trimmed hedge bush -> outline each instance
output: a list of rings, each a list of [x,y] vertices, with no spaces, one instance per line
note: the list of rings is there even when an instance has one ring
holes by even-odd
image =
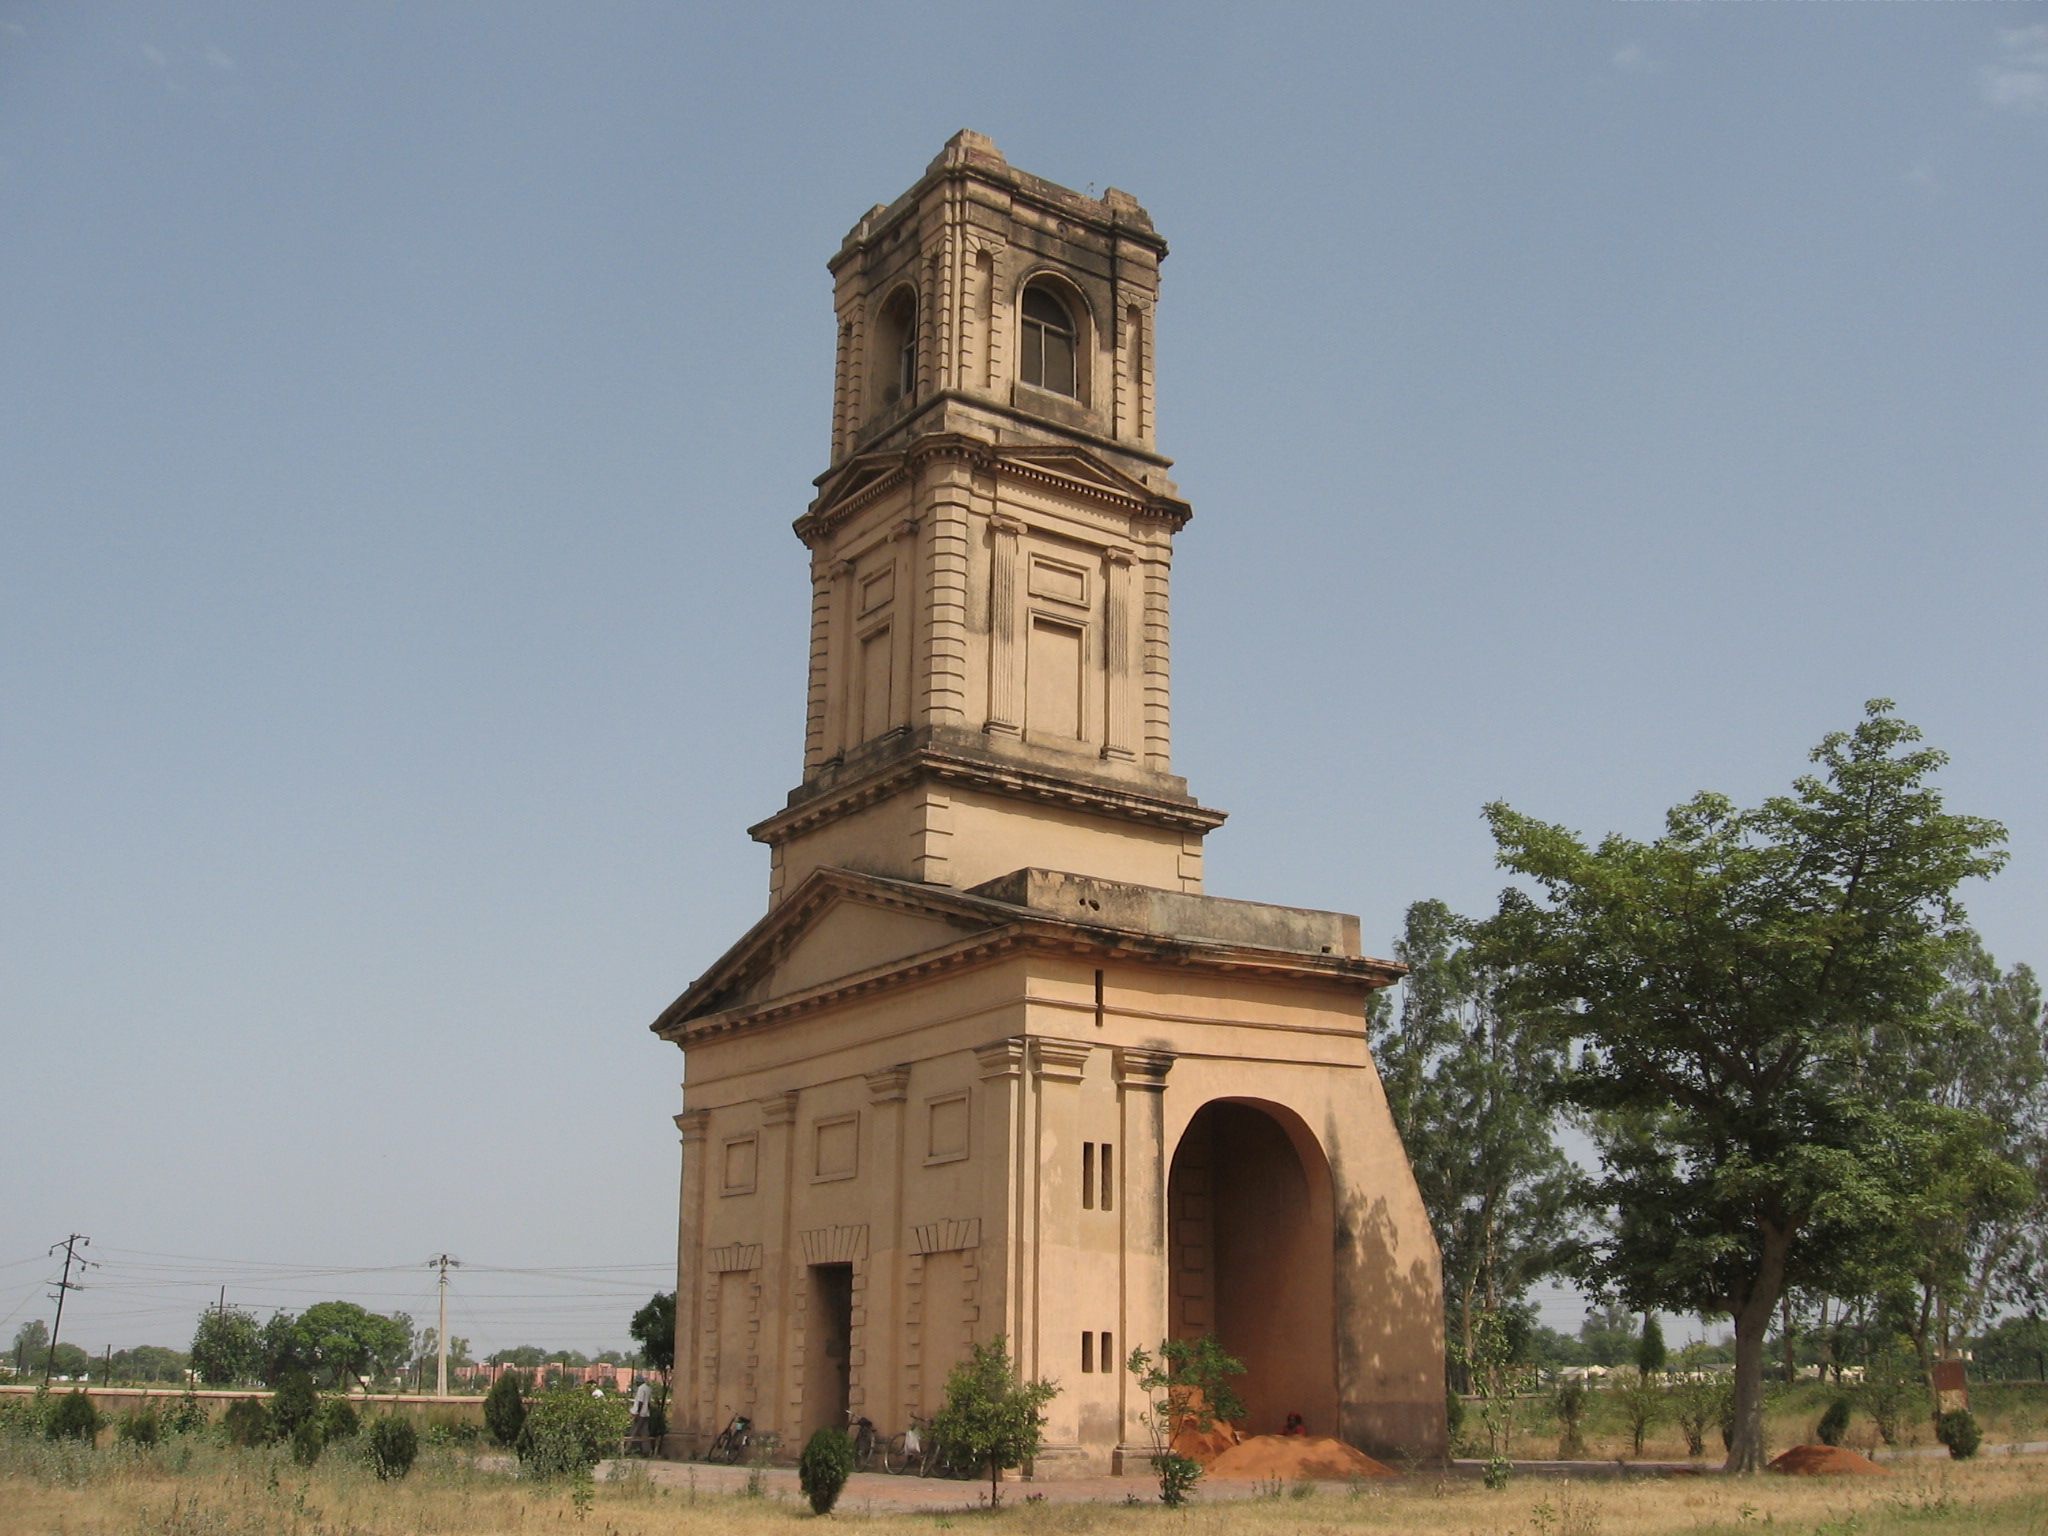
[[[418,1436],[410,1420],[393,1414],[379,1419],[370,1431],[368,1445],[370,1464],[380,1480],[397,1480],[406,1477],[417,1458],[419,1447]]]
[[[360,1431],[359,1415],[351,1404],[339,1397],[330,1397],[321,1403],[316,1422],[323,1443],[331,1444],[352,1438]]]
[[[827,1426],[816,1431],[805,1446],[799,1461],[799,1483],[815,1514],[821,1516],[830,1512],[854,1469],[854,1447],[845,1430]]]
[[[1850,1423],[1851,1409],[1847,1398],[1838,1397],[1832,1401],[1819,1420],[1815,1433],[1819,1443],[1830,1446],[1840,1446],[1846,1434]]]
[[[483,1405],[483,1418],[489,1433],[499,1444],[509,1447],[517,1445],[527,1417],[527,1409],[523,1394],[524,1383],[518,1371],[505,1371],[497,1379],[486,1394]]]
[[[242,1447],[253,1447],[267,1444],[272,1437],[273,1427],[270,1412],[261,1401],[251,1398],[239,1398],[230,1403],[222,1419],[222,1430],[229,1444]]]
[[[1961,1460],[1974,1457],[1981,1445],[1981,1431],[1972,1413],[1966,1409],[1958,1409],[1940,1414],[1936,1422],[1936,1438],[1948,1448],[1953,1459]]]
[[[75,1390],[61,1396],[49,1410],[44,1422],[44,1435],[51,1440],[72,1439],[93,1442],[101,1425],[101,1417],[83,1390]]]

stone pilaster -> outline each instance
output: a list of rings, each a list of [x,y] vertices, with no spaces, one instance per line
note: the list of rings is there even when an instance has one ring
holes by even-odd
[[[1171,1150],[1165,1144],[1164,1089],[1175,1058],[1172,1052],[1121,1046],[1113,1054],[1121,1137],[1119,1199],[1123,1306],[1119,1347],[1123,1354],[1139,1346],[1155,1352],[1169,1332],[1169,1276],[1167,1186]],[[1150,1454],[1149,1405],[1126,1373],[1121,1373],[1123,1441],[1116,1452],[1120,1470],[1128,1457]]]

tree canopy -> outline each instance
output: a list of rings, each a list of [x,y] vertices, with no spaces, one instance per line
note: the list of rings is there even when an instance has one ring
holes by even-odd
[[[1592,1194],[1608,1221],[1583,1270],[1591,1282],[1638,1308],[1729,1313],[1737,1336],[1732,1471],[1760,1466],[1762,1350],[1774,1309],[1787,1285],[1827,1285],[1904,1223],[1914,1165],[1936,1143],[1960,1134],[1973,1113],[1899,1095],[1916,1051],[1938,1040],[1947,1026],[1935,1004],[1968,931],[1955,889],[2001,867],[2002,827],[1947,811],[1928,778],[1946,761],[1880,699],[1853,731],[1828,735],[1811,755],[1819,770],[1751,810],[1708,792],[1668,812],[1664,835],[1648,843],[1613,834],[1591,848],[1571,832],[1494,803],[1487,810],[1502,866],[1534,883],[1540,897],[1510,889],[1485,936],[1490,961],[1513,972],[1513,1004],[1546,1017],[1578,1054],[1559,1091],[1589,1117],[1603,1165]]]
[[[1556,1144],[1554,1091],[1567,1063],[1562,1041],[1514,1013],[1503,997],[1509,974],[1473,947],[1474,925],[1437,900],[1411,905],[1394,953],[1408,968],[1397,1014],[1382,1010],[1374,1019],[1373,1053],[1442,1253],[1449,1351],[1459,1372],[1473,1356],[1482,1317],[1519,1307],[1534,1282],[1560,1268],[1576,1250],[1575,1172]]]
[[[402,1369],[412,1354],[412,1321],[402,1313],[389,1316],[371,1313],[354,1302],[334,1301],[317,1303],[296,1316],[280,1311],[264,1325],[261,1335],[265,1378],[273,1384],[298,1369],[331,1386],[344,1386],[350,1378],[360,1382],[374,1374],[393,1374]]]
[[[647,1368],[666,1377],[673,1367],[675,1346],[676,1297],[674,1292],[658,1292],[634,1314],[629,1324],[629,1334],[638,1344]]]

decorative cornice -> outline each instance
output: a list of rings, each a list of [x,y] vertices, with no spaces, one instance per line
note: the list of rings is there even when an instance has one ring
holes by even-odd
[[[977,1048],[974,1053],[980,1065],[980,1077],[985,1080],[1021,1077],[1025,1058],[1025,1037],[1008,1037]]]
[[[761,1099],[761,1118],[763,1126],[778,1126],[792,1123],[796,1115],[800,1091],[793,1089]]]
[[[1127,1089],[1162,1091],[1176,1057],[1174,1052],[1138,1047],[1115,1047],[1112,1056],[1115,1079],[1119,1085]]]
[[[673,1118],[681,1137],[682,1144],[686,1147],[703,1142],[707,1134],[711,1115],[709,1109],[694,1109],[676,1114]]]
[[[1193,517],[1190,505],[1180,498],[1162,495],[1112,467],[1089,448],[1079,445],[1002,447],[984,438],[961,432],[941,432],[922,435],[902,449],[862,453],[820,478],[820,495],[792,526],[800,539],[814,549],[837,527],[890,493],[911,483],[913,474],[938,461],[960,462],[973,470],[1086,500],[1134,518],[1178,529]],[[1060,459],[1084,461],[1102,481],[1062,472],[1057,466]]]
[[[996,963],[1027,947],[1120,960],[1138,958],[1202,970],[1371,990],[1395,984],[1407,968],[1381,959],[1264,948],[1091,923],[933,886],[829,868],[816,871],[656,1020],[652,1030],[685,1049],[710,1039],[782,1022],[853,999],[927,981],[944,973]],[[960,922],[987,925],[953,942],[801,991],[752,1003],[719,1003],[759,974],[804,927],[807,916],[845,896]],[[783,1123],[794,1111],[794,1093],[762,1101],[765,1124]]]
[[[912,1072],[911,1064],[902,1064],[865,1075],[871,1102],[877,1105],[904,1101]]]
[[[1014,798],[1047,802],[1186,832],[1205,833],[1224,823],[1228,814],[1188,800],[1175,800],[1097,781],[1087,781],[1021,765],[965,757],[924,745],[885,762],[872,776],[792,805],[747,829],[751,838],[773,847],[815,827],[887,799],[925,778],[967,786]]]
[[[1092,1047],[1086,1042],[1033,1036],[1031,1043],[1034,1074],[1041,1080],[1075,1083],[1082,1081]]]

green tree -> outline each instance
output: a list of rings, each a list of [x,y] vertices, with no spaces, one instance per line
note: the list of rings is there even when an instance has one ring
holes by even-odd
[[[13,1343],[13,1355],[18,1372],[25,1377],[31,1373],[41,1373],[50,1342],[50,1331],[47,1323],[38,1318],[23,1323],[18,1327]]]
[[[638,1344],[647,1368],[660,1374],[666,1383],[674,1364],[676,1298],[674,1292],[658,1292],[634,1314],[629,1324],[629,1334]]]
[[[275,1386],[270,1405],[270,1411],[276,1435],[283,1440],[295,1436],[302,1427],[315,1421],[319,1412],[319,1398],[311,1375],[307,1371],[295,1369],[286,1373]]]
[[[411,1357],[412,1331],[410,1319],[401,1313],[389,1316],[371,1313],[353,1302],[331,1301],[316,1304],[297,1316],[280,1311],[262,1328],[265,1379],[275,1383],[299,1369],[330,1385],[344,1388],[350,1379],[365,1387],[367,1374],[396,1374]]]
[[[1021,1465],[1036,1454],[1042,1443],[1045,1407],[1060,1389],[1048,1380],[1022,1381],[1017,1376],[1007,1351],[1005,1338],[1001,1336],[972,1346],[969,1358],[954,1368],[947,1381],[945,1404],[933,1418],[933,1433],[962,1461],[985,1468],[989,1475],[991,1509],[999,1505],[1002,1470]]]
[[[1382,1009],[1375,1015],[1373,1053],[1442,1253],[1450,1357],[1454,1364],[1474,1358],[1480,1317],[1515,1312],[1536,1280],[1559,1269],[1576,1250],[1573,1216],[1577,1178],[1554,1141],[1555,1110],[1550,1098],[1566,1063],[1555,1034],[1535,1028],[1504,1002],[1510,968],[1488,961],[1473,944],[1474,925],[1433,899],[1409,907],[1395,956],[1409,967],[1397,1014]]]
[[[526,1417],[526,1407],[523,1394],[524,1384],[519,1371],[507,1370],[500,1374],[486,1394],[483,1405],[483,1414],[486,1427],[499,1444],[509,1447],[516,1445]]]
[[[1950,961],[1947,984],[1934,1006],[1944,1028],[1907,1042],[1914,1055],[1916,1091],[1947,1115],[1941,1133],[1918,1145],[1917,1198],[1901,1231],[1894,1270],[1916,1294],[1916,1314],[1909,1326],[1925,1366],[1977,1328],[1999,1302],[2025,1307],[2047,1277],[2048,1238],[2048,1042],[2044,1042],[2041,989],[2031,969],[2023,964],[2003,973],[1975,935],[1969,934]]]
[[[51,1372],[58,1376],[74,1379],[85,1377],[90,1373],[94,1358],[78,1345],[61,1342],[51,1347],[47,1353]]]
[[[183,1352],[158,1346],[143,1345],[114,1351],[111,1360],[113,1380],[155,1383],[177,1383],[183,1380],[188,1358]]]
[[[1646,1378],[1654,1378],[1664,1371],[1668,1356],[1660,1321],[1655,1312],[1645,1313],[1641,1334],[1635,1353],[1635,1363],[1640,1374]]]
[[[1246,1410],[1232,1379],[1245,1373],[1244,1363],[1226,1353],[1213,1333],[1196,1339],[1163,1340],[1156,1358],[1142,1347],[1134,1348],[1125,1365],[1149,1401],[1148,1419],[1154,1443],[1153,1466],[1160,1481],[1160,1500],[1170,1507],[1180,1507],[1204,1472],[1200,1463],[1174,1449],[1174,1440],[1184,1424],[1205,1435],[1217,1422],[1241,1419]]]
[[[1737,1342],[1729,1470],[1762,1467],[1763,1350],[1776,1305],[1788,1284],[1828,1289],[1869,1239],[1897,1223],[1908,1171],[1901,1144],[1924,1132],[1931,1107],[1900,1101],[1901,1045],[1939,1030],[1932,1005],[1966,930],[1956,886],[1999,869],[2002,827],[1947,812],[1927,779],[1945,761],[1880,699],[1853,732],[1830,734],[1812,754],[1821,771],[1750,811],[1710,792],[1670,811],[1664,836],[1649,844],[1610,834],[1597,848],[1498,803],[1487,808],[1502,865],[1539,886],[1543,903],[1511,889],[1487,930],[1488,951],[1515,965],[1517,1004],[1548,1013],[1580,1051],[1564,1091],[1589,1116],[1603,1164],[1594,1195],[1609,1217],[1584,1274],[1637,1307],[1731,1315]]]
[[[209,1309],[199,1315],[190,1350],[191,1366],[208,1386],[223,1387],[256,1380],[263,1372],[265,1353],[262,1329],[251,1314],[238,1308]]]

